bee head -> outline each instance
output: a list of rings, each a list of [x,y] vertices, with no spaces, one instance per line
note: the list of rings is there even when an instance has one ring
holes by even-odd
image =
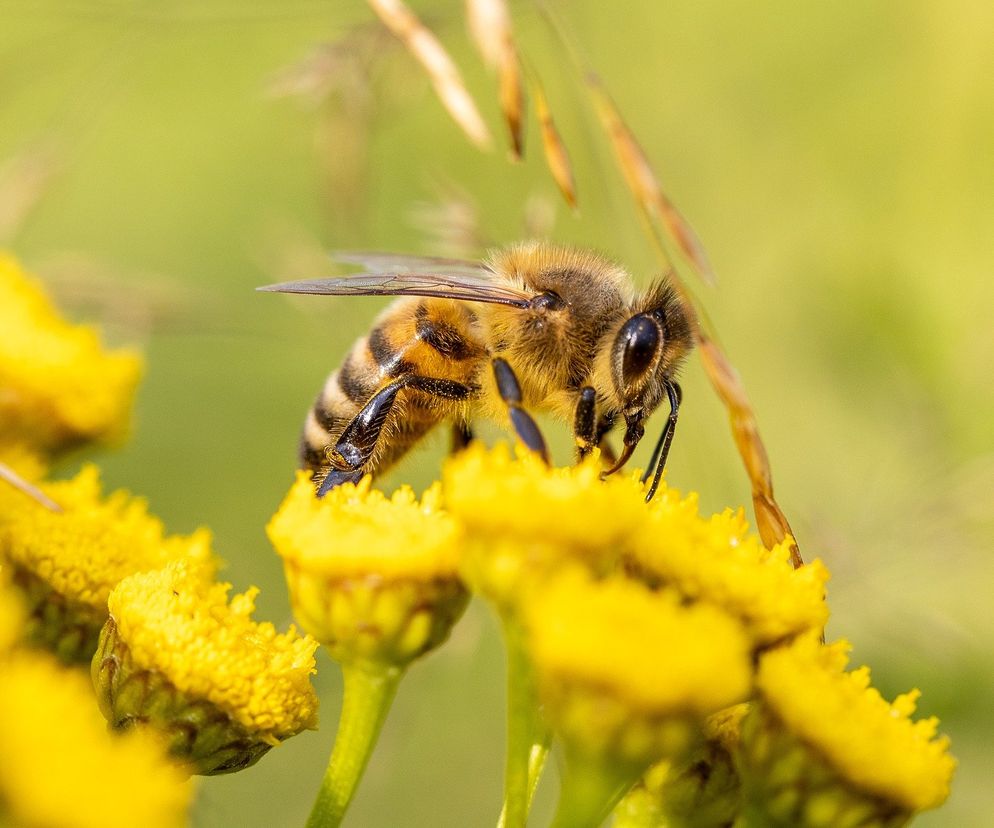
[[[693,313],[679,297],[668,281],[664,279],[656,284],[637,300],[633,308],[634,313],[617,329],[612,346],[610,364],[612,381],[623,412],[634,415],[638,409],[648,415],[664,397],[664,380],[672,379],[680,364],[693,345]]]

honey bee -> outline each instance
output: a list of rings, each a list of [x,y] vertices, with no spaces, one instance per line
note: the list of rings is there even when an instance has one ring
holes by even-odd
[[[533,241],[495,252],[484,262],[374,254],[339,254],[340,261],[363,266],[365,271],[344,277],[282,283],[259,290],[324,295],[399,295],[375,321],[369,333],[355,342],[339,369],[330,374],[305,420],[300,446],[300,464],[310,471],[321,496],[337,485],[388,469],[437,424],[451,423],[456,447],[468,443],[473,418],[508,420],[522,443],[548,460],[545,441],[530,412],[549,412],[572,424],[580,459],[599,445],[612,473],[623,467],[644,435],[644,420],[667,398],[670,413],[642,480],[653,479],[646,500],[655,494],[675,430],[682,395],[674,375],[693,346],[695,317],[665,277],[638,294],[627,272],[593,252]],[[625,428],[621,455],[615,458],[605,438],[623,420]]]

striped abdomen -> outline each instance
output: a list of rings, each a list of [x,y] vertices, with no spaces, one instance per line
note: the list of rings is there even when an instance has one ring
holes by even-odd
[[[466,387],[468,392],[463,399],[444,397],[411,388],[400,391],[376,441],[372,456],[363,466],[364,472],[380,472],[399,459],[434,426],[444,420],[465,420],[468,401],[478,390],[478,373],[485,360],[486,350],[481,341],[475,314],[469,306],[451,300],[428,298],[405,298],[396,301],[377,319],[370,333],[354,343],[340,368],[329,376],[305,422],[300,447],[300,463],[319,478],[329,469],[327,450],[334,447],[345,429],[379,389],[402,377],[417,376],[449,381]]]

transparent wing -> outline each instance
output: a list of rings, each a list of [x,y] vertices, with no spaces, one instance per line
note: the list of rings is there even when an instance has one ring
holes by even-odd
[[[526,308],[535,295],[495,281],[490,271],[481,268],[476,274],[441,269],[428,271],[398,271],[356,274],[347,276],[289,282],[261,287],[257,290],[276,292],[321,295],[414,295],[507,305]]]
[[[388,253],[376,251],[353,251],[343,250],[332,252],[332,258],[343,263],[359,265],[368,273],[402,272],[406,271],[426,273],[431,272],[438,272],[446,274],[464,274],[484,276],[492,271],[482,262],[461,259]]]

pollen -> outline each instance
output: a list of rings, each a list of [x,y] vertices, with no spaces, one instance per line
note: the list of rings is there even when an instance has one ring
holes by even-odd
[[[949,738],[936,735],[938,721],[933,717],[911,720],[919,693],[916,689],[888,702],[870,684],[869,670],[865,667],[846,672],[849,646],[844,640],[825,647],[813,634],[798,639],[790,645],[768,652],[761,659],[757,681],[758,689],[775,716],[800,740],[828,762],[850,785],[891,802],[907,812],[936,807],[947,798],[956,760],[948,753]]]
[[[132,400],[142,369],[141,357],[128,350],[108,351],[102,346],[97,332],[89,327],[72,325],[62,319],[40,286],[10,256],[0,253],[0,382],[0,440],[20,439],[51,453],[91,440],[115,440],[127,431]]]
[[[208,581],[203,570],[181,561],[156,571],[132,575],[121,582],[110,595],[109,610],[118,637],[127,649],[133,671],[145,670],[160,674],[190,701],[207,700],[245,728],[254,737],[273,744],[306,728],[316,727],[317,699],[309,678],[315,670],[314,654],[318,642],[291,629],[280,634],[272,624],[252,621],[256,588],[228,599],[230,584]]]
[[[47,655],[23,652],[11,656],[0,671],[0,818],[1,824],[24,826],[63,826],[67,828],[129,828],[139,825],[151,828],[177,828],[184,824],[192,793],[185,774],[167,760],[161,744],[144,733],[109,734],[94,702],[93,691],[83,674],[58,667]]]

